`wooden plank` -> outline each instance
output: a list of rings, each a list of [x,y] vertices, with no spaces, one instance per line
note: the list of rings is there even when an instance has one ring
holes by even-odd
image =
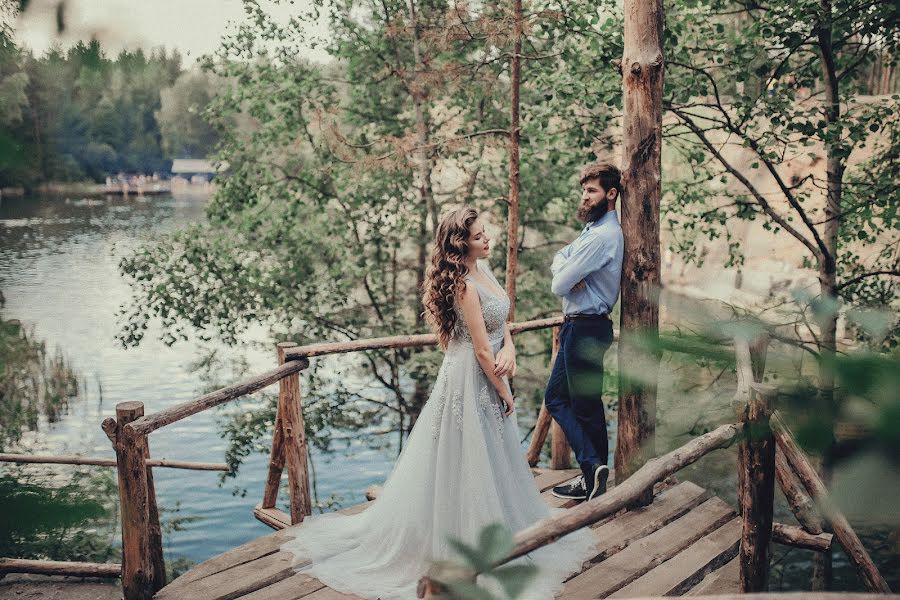
[[[705,576],[701,582],[684,594],[686,596],[705,596],[719,594],[731,594],[736,593],[739,587],[740,570],[738,558],[734,558],[723,566]]]
[[[603,525],[594,527],[598,540],[596,561],[603,560],[622,550],[634,541],[650,534],[682,516],[692,509],[708,499],[708,493],[702,488],[690,482],[684,482],[659,494],[651,505],[631,510]]]
[[[561,498],[554,496],[550,490],[541,493],[541,496],[545,503],[552,508],[570,508],[580,503],[582,501],[577,500]]]
[[[564,470],[547,470],[535,477],[535,483],[541,493],[543,492],[573,479],[582,473],[580,469],[566,469]]]
[[[305,597],[305,600],[364,600],[356,595],[342,593],[327,587],[323,587],[323,588]]]
[[[271,585],[294,574],[293,555],[287,552],[276,552],[200,579],[186,586],[181,586],[177,589],[166,587],[153,598],[157,600],[180,600],[187,598],[194,600],[232,600]]]
[[[713,497],[685,515],[662,528],[634,542],[626,548],[567,582],[558,598],[562,600],[588,600],[606,596],[620,589],[673,556],[734,516],[734,510],[721,499]]]
[[[691,588],[706,575],[726,563],[737,555],[740,541],[742,522],[740,518],[736,518],[696,542],[675,556],[611,595],[610,598],[631,598],[643,596],[676,596]]]
[[[278,530],[284,529],[291,526],[291,516],[277,508],[262,508],[262,503],[259,503],[254,509],[254,514],[255,518],[271,528]]]
[[[266,535],[209,559],[197,565],[167,585],[163,590],[173,591],[195,581],[249,562],[270,554],[277,552],[280,546],[294,537],[288,533],[280,531]]]
[[[241,597],[244,600],[298,600],[307,596],[325,587],[323,583],[316,579],[301,573],[297,573],[292,576],[260,589]]]

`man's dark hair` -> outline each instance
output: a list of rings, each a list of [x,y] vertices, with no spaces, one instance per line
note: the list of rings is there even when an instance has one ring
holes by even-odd
[[[586,166],[581,171],[579,184],[583,185],[587,181],[593,179],[599,180],[601,186],[607,191],[611,189],[616,189],[620,198],[623,196],[623,190],[621,180],[621,173],[618,167],[610,161],[606,160],[602,160]]]

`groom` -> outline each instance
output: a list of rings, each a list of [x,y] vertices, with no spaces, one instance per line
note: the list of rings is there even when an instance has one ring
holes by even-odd
[[[565,319],[560,332],[558,353],[545,392],[545,406],[560,426],[574,451],[583,475],[574,481],[553,488],[553,494],[562,498],[588,500],[605,493],[609,474],[608,461],[608,443],[604,408],[601,396],[603,384],[603,358],[613,339],[613,329],[609,314],[618,299],[623,258],[623,234],[614,208],[622,190],[620,170],[610,162],[602,161],[583,168],[580,179],[582,194],[577,216],[586,225],[579,237],[556,254],[551,267],[552,277],[551,291],[561,297]]]

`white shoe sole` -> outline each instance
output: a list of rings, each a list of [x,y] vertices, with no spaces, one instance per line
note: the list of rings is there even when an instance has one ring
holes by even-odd
[[[607,481],[608,484],[609,469],[607,465],[601,465],[594,474],[594,483],[591,494],[587,499],[588,502],[598,496],[597,491],[599,486],[600,476],[605,472]]]
[[[558,498],[570,500],[583,500],[587,497],[583,495],[577,496],[566,495],[558,493],[554,490],[551,490],[551,495]],[[560,486],[567,485],[573,483],[584,476],[579,476],[560,484]]]

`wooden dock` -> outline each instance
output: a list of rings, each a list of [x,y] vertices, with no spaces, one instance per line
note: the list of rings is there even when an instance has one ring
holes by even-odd
[[[597,538],[597,553],[594,559],[566,583],[558,598],[568,600],[657,596],[736,593],[738,589],[737,555],[741,536],[741,521],[733,507],[693,483],[687,481],[667,486],[657,486],[654,502],[646,507],[620,513],[596,523],[592,528]],[[339,593],[311,577],[295,573],[292,568],[293,556],[278,549],[290,536],[289,530],[283,530],[290,518],[279,510],[257,510],[257,517],[280,531],[259,538],[198,565],[159,591],[154,599],[229,600],[240,597],[249,600],[359,600],[356,596]],[[577,475],[577,470],[556,471],[535,469],[535,481],[548,505],[567,509],[576,503],[551,496],[550,488]],[[346,514],[365,510],[368,502],[339,511]]]

